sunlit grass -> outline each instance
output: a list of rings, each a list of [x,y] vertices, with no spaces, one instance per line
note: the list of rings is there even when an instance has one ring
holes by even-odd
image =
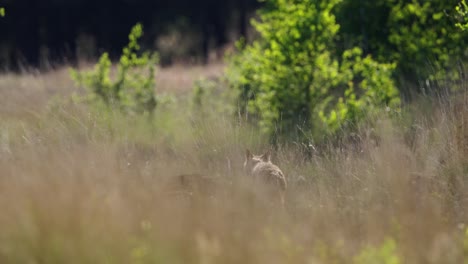
[[[162,100],[153,116],[129,116],[101,107],[90,107],[65,99],[50,101],[55,92],[47,92],[59,78],[54,72],[47,76],[0,76],[0,93],[11,97],[2,96],[0,114],[0,263],[373,263],[463,263],[467,258],[466,226],[468,219],[467,156],[464,147],[468,112],[465,101],[452,99],[442,102],[435,100],[430,104],[416,103],[398,116],[381,116],[359,129],[355,137],[340,144],[326,144],[315,146],[291,142],[280,145],[273,155],[273,162],[280,166],[288,178],[288,187],[285,207],[275,204],[263,189],[248,179],[242,167],[244,151],[247,147],[258,153],[268,148],[268,141],[253,127],[225,114],[212,114],[201,116],[194,110],[190,97],[179,94],[172,99]],[[194,175],[188,182],[181,182],[178,176],[184,174]],[[63,90],[74,91],[63,78]],[[22,98],[22,90],[31,97]],[[15,86],[16,92],[7,89]]]

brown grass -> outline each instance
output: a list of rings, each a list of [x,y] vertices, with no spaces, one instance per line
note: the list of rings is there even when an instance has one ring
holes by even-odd
[[[411,113],[412,118],[377,118],[373,128],[362,128],[358,136],[360,140],[333,147],[319,149],[309,158],[304,157],[309,147],[292,144],[282,146],[274,153],[273,161],[281,167],[289,180],[285,208],[270,202],[271,197],[244,175],[242,165],[245,147],[251,147],[258,153],[266,148],[266,141],[259,136],[255,129],[220,116],[194,122],[185,103],[163,106],[152,119],[127,117],[115,112],[96,111],[86,106],[60,102],[46,108],[46,104],[55,93],[67,95],[71,87],[64,70],[43,75],[5,75],[0,78],[0,263],[463,263],[467,258],[465,229],[468,218],[466,157],[457,145],[457,137],[467,132],[458,126],[459,116],[468,112],[456,112],[447,107],[432,108],[432,114]],[[169,74],[174,81],[174,89],[181,87],[178,76],[184,74],[184,70],[176,69]]]

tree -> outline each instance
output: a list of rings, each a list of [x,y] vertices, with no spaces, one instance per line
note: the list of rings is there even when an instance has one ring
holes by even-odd
[[[468,5],[465,0],[461,0],[461,2],[456,6],[455,11],[456,9],[456,14],[458,17],[459,22],[458,22],[455,24],[459,29],[466,30],[468,29]]]
[[[141,24],[136,24],[132,29],[129,35],[129,43],[123,50],[117,68],[117,75],[114,81],[111,78],[111,68],[112,64],[107,53],[103,54],[96,65],[94,70],[82,72],[75,70],[71,70],[72,77],[79,86],[83,86],[88,89],[90,101],[99,102],[104,102],[106,105],[119,108],[127,113],[152,113],[156,106],[156,99],[154,94],[155,80],[155,69],[158,58],[156,53],[152,54],[148,52],[138,55],[140,48],[137,40],[143,35],[143,28]]]
[[[458,61],[466,59],[466,47],[468,43],[468,36],[456,28],[454,18],[454,9],[459,0],[435,0],[431,1],[417,0],[378,0],[374,1],[344,1],[336,7],[337,21],[343,25],[339,32],[342,49],[346,49],[346,43],[352,43],[358,45],[364,50],[365,54],[370,54],[379,61],[384,63],[395,62],[397,66],[394,76],[403,92],[404,88],[416,89],[441,80],[457,80],[459,72],[454,66]],[[464,10],[461,4],[458,10]],[[408,94],[413,91],[404,91]]]
[[[340,26],[336,23],[335,16],[332,12],[340,0],[270,0],[259,13],[260,19],[252,23],[260,35],[259,39],[244,47],[239,55],[232,59],[228,74],[229,83],[239,91],[241,110],[252,116],[252,120],[258,121],[260,127],[264,133],[271,136],[274,141],[278,135],[297,136],[309,130],[317,134],[324,131],[333,132],[347,124],[357,121],[366,113],[370,113],[378,107],[385,105],[396,107],[399,102],[398,93],[391,79],[393,64],[378,63],[369,56],[363,56],[361,49],[357,47],[338,53],[335,45]]]
[[[458,74],[458,70],[450,69],[454,61],[463,57],[468,39],[456,28],[452,19],[448,12],[452,13],[453,7],[458,3],[455,1],[429,1],[417,0],[407,1],[399,0],[394,3],[391,10],[388,22],[391,30],[388,40],[394,48],[395,52],[391,55],[398,63],[398,73],[406,79],[435,81],[442,80],[446,78],[452,79],[456,79]]]

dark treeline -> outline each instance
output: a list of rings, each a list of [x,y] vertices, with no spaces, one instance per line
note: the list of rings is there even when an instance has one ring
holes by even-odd
[[[79,57],[95,58],[102,51],[108,51],[114,59],[127,41],[127,36],[131,27],[138,22],[142,22],[145,28],[145,34],[142,44],[145,48],[161,50],[162,63],[170,63],[176,58],[189,58],[202,62],[207,62],[210,51],[221,47],[231,40],[247,34],[248,17],[258,5],[257,0],[91,0],[6,0],[2,4],[6,9],[7,14],[0,22],[0,66],[5,69],[16,69],[20,66],[40,66],[46,63],[75,63]]]

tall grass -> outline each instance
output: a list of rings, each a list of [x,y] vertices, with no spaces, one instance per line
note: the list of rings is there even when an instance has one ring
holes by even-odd
[[[35,96],[16,104],[3,97],[0,120],[0,263],[376,263],[461,263],[468,261],[467,211],[468,207],[467,167],[468,103],[463,97],[438,99],[425,98],[405,109],[396,117],[383,114],[359,129],[353,137],[338,144],[315,146],[293,142],[279,146],[272,160],[281,167],[289,180],[285,207],[276,204],[261,187],[248,178],[242,168],[244,148],[248,147],[257,152],[265,150],[269,144],[255,128],[222,114],[199,116],[186,98],[180,96],[159,105],[155,115],[151,117],[126,116],[104,108],[98,109],[62,100],[32,111],[23,111],[23,106],[36,103]],[[20,84],[24,79],[17,77],[8,87]],[[48,77],[37,76],[47,85]],[[181,175],[188,175],[187,181],[181,181]]]

